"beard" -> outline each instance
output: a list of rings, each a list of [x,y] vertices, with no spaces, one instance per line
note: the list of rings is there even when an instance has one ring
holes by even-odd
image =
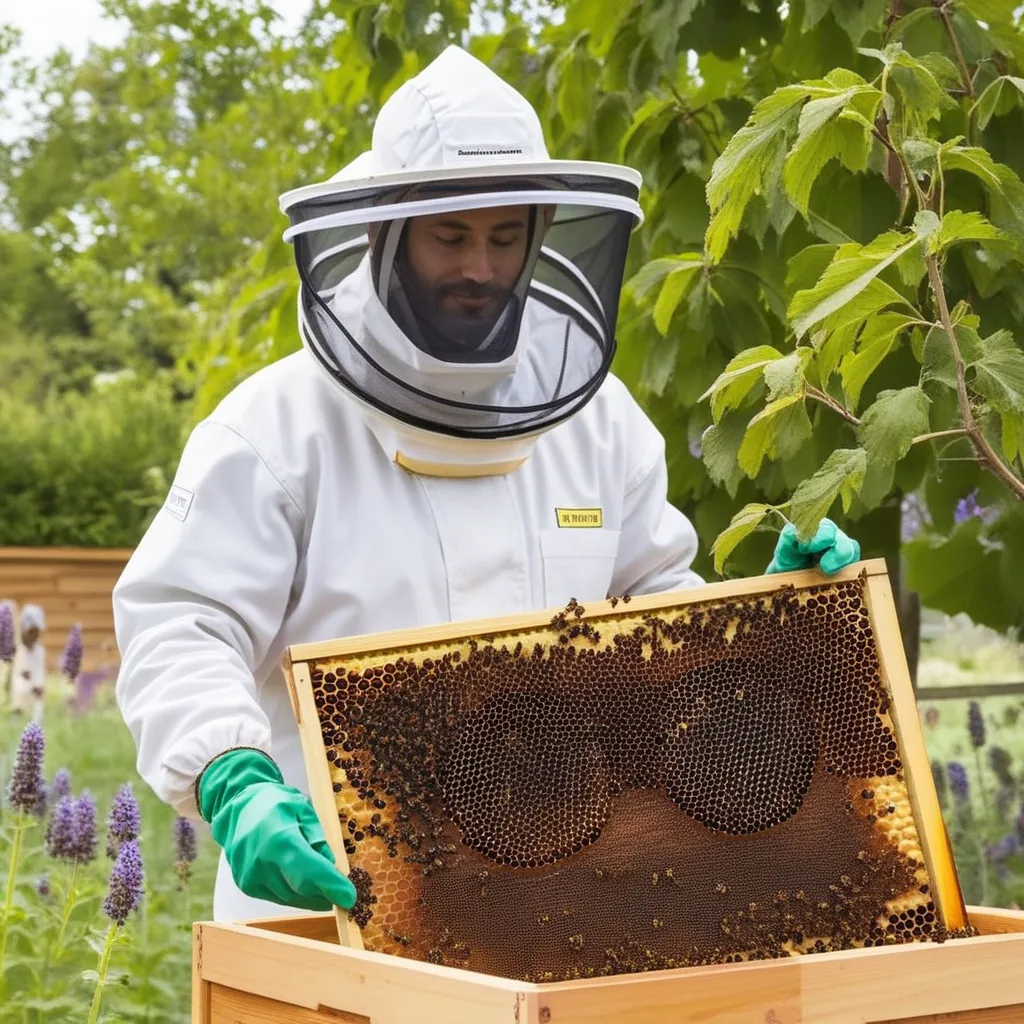
[[[501,337],[503,325],[517,322],[518,318],[509,316],[515,303],[513,287],[468,281],[431,286],[422,281],[404,260],[396,263],[394,282],[399,284],[405,302],[393,302],[392,316],[406,305],[426,350],[437,358],[448,361],[490,361],[503,358],[509,353]],[[453,310],[451,300],[487,301],[478,309]]]

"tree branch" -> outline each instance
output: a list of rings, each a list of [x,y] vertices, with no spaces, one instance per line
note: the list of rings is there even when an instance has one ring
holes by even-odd
[[[811,385],[805,385],[805,392],[807,396],[825,405],[830,408],[838,414],[847,422],[856,427],[860,426],[861,420],[842,405],[825,392]]]
[[[948,3],[943,0],[933,0],[934,6],[937,8],[956,55],[957,62],[963,82],[968,94],[972,99],[976,98],[974,79],[969,69],[957,38],[947,9]]]
[[[940,321],[951,345],[954,359],[958,405],[964,433],[969,437],[979,463],[1001,479],[1019,498],[1024,499],[1024,484],[1000,458],[984,436],[972,410],[965,380],[966,367],[951,319],[936,255],[928,255],[926,261],[930,283],[940,314]]]
[[[890,35],[893,27],[900,18],[900,4],[901,0],[893,0],[889,13],[886,20],[883,41],[884,44],[888,44]]]
[[[916,444],[945,437],[951,437],[955,436],[960,437],[967,436],[967,431],[963,428],[956,428],[954,429],[945,430],[918,435],[912,439],[911,444]]]

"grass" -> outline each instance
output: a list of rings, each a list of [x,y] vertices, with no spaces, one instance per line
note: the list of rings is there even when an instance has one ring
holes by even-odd
[[[44,775],[48,782],[59,767],[70,770],[73,794],[88,789],[96,801],[99,830],[98,859],[77,874],[75,905],[68,926],[69,946],[43,982],[32,962],[41,960],[60,916],[71,868],[50,860],[42,847],[43,829],[35,825],[26,835],[26,854],[19,870],[17,901],[22,928],[13,936],[6,964],[7,999],[0,999],[0,1021],[85,1020],[92,993],[89,978],[80,977],[97,963],[95,944],[98,930],[107,928],[99,905],[111,864],[104,854],[104,820],[114,793],[124,782],[131,782],[141,810],[142,829],[140,843],[146,872],[146,896],[142,908],[122,931],[126,949],[114,950],[115,982],[104,990],[102,1020],[184,1022],[190,1020],[191,950],[191,920],[210,919],[218,851],[203,823],[197,823],[198,853],[187,890],[181,891],[174,869],[175,856],[172,829],[176,814],[160,801],[136,773],[134,742],[107,693],[101,696],[98,708],[85,715],[73,718],[61,704],[64,681],[54,678],[43,724],[46,736]],[[5,758],[3,788],[25,719],[5,713],[0,724],[0,757]],[[42,874],[48,874],[54,891],[48,899],[38,896],[35,885]],[[9,846],[1,841],[3,878],[8,874]],[[8,835],[14,823],[9,809],[0,821]]]

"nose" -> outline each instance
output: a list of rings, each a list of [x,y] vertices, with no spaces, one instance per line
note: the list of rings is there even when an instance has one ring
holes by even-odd
[[[486,238],[474,241],[466,247],[462,271],[465,278],[480,284],[486,284],[494,278],[494,271],[491,261]]]

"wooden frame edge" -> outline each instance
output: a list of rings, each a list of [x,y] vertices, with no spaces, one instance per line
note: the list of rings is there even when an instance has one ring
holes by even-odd
[[[352,636],[341,639],[293,645],[288,648],[286,656],[290,664],[312,661],[322,658],[371,653],[378,650],[399,650],[460,639],[467,637],[493,636],[508,632],[516,632],[546,625],[559,608],[526,613],[438,624],[431,626]],[[614,614],[636,613],[654,609],[760,594],[766,590],[765,580],[770,579],[774,589],[791,586],[801,589],[858,579],[864,573],[869,579],[887,575],[885,559],[872,559],[857,563],[830,576],[814,569],[717,582],[687,589],[632,597],[628,606],[617,599],[614,607],[611,600],[587,602],[583,618],[588,619]]]
[[[299,730],[301,746],[306,767],[311,800],[338,868],[344,874],[349,875],[349,866],[327,761],[325,749],[314,699],[309,667],[303,662],[285,661],[285,674]],[[341,945],[363,950],[362,934],[358,926],[344,909],[336,907],[334,911]]]
[[[906,784],[931,884],[932,895],[940,917],[948,928],[958,930],[968,927],[967,912],[958,879],[951,845],[936,791],[900,632],[891,584],[887,576],[876,576],[866,580],[865,597],[879,653],[879,667],[891,699],[889,711],[895,725],[904,762]]]

